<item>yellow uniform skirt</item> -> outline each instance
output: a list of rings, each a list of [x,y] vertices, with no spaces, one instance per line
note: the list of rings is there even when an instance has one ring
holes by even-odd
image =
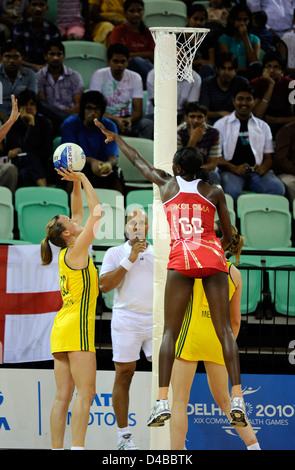
[[[201,279],[196,279],[194,285],[193,292],[187,309],[185,315],[179,336],[176,343],[175,356],[190,361],[207,361],[225,365],[221,344],[216,334],[211,318],[207,299],[203,287]],[[236,289],[233,281],[230,275],[230,267],[231,263],[227,262],[229,270],[229,299],[230,301]]]
[[[51,353],[74,351],[90,351],[95,352],[95,321],[96,305],[98,294],[98,274],[91,258],[89,256],[88,265],[85,269],[73,269],[67,266],[65,259],[67,248],[60,250],[59,259],[59,273],[60,289],[63,301],[63,305],[61,309],[57,314],[55,318],[51,333]]]

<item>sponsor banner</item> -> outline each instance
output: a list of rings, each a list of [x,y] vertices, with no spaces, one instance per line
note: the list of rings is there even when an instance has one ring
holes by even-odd
[[[53,370],[0,369],[0,449],[51,449],[51,443],[49,418],[56,391]],[[97,371],[96,394],[91,406],[85,447],[89,450],[117,450],[117,427],[112,402],[112,391],[115,373],[111,371]],[[134,374],[130,392],[129,426],[137,446],[143,450],[149,450],[149,429],[146,424],[150,409],[151,385],[151,372],[138,372]],[[70,406],[66,425],[65,448],[70,450],[71,444],[71,412],[75,396]]]
[[[295,386],[295,376],[287,375],[265,375],[243,374],[242,379],[243,394],[248,417],[256,435],[262,450],[295,450],[295,398],[294,394]],[[246,446],[236,431],[229,423],[228,419],[217,406],[211,395],[207,382],[206,374],[196,373],[191,392],[188,410],[189,425],[186,444],[187,450],[245,450]]]

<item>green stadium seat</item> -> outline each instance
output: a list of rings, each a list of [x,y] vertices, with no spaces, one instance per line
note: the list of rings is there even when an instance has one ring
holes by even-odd
[[[100,43],[88,41],[75,41],[64,41],[63,43],[65,47],[65,58],[63,64],[80,73],[84,82],[85,90],[89,89],[90,80],[92,75],[96,70],[107,66],[107,51],[105,46]]]
[[[184,2],[175,0],[170,1],[168,0],[164,0],[160,2],[156,2],[152,0],[145,0],[144,5],[144,13],[143,20],[147,27],[185,27],[187,24],[187,8]]]
[[[15,206],[17,213],[18,225],[20,233],[20,239],[28,241],[34,244],[39,244],[46,235],[45,230],[48,221],[53,217],[60,214],[69,215],[68,196],[64,190],[58,188],[42,187],[24,187],[22,188],[18,188],[15,193]]]
[[[0,227],[0,239],[13,239],[14,215],[14,209],[13,202],[12,193],[10,189],[0,185],[0,218],[1,222]]]
[[[240,232],[245,237],[244,246],[252,248],[265,250],[275,248],[281,248],[291,246],[291,217],[288,199],[282,196],[266,194],[242,194],[237,201],[237,212],[240,219]]]

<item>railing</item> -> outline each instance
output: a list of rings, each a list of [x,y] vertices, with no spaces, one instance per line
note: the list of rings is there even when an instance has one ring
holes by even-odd
[[[295,345],[295,251],[289,250],[272,251],[254,250],[245,249],[242,253],[241,263],[238,267],[242,274],[243,280],[243,295],[247,307],[253,300],[252,293],[258,294],[255,287],[259,286],[259,296],[255,310],[250,311],[246,308],[242,315],[240,332],[237,340],[240,352],[241,371],[245,373],[262,373],[295,374],[295,361],[294,357]],[[256,258],[257,264],[253,262]],[[256,282],[254,287],[252,281]]]

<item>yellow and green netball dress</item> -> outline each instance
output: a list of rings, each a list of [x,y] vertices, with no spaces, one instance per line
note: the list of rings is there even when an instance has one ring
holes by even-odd
[[[175,353],[176,357],[191,361],[207,361],[221,364],[225,364],[223,356],[221,344],[216,334],[211,318],[207,299],[202,284],[202,279],[196,279],[194,285],[193,292],[184,318],[179,336],[176,345]],[[230,274],[230,267],[231,263],[227,261],[229,272],[229,299],[230,301],[236,289]]]
[[[60,250],[59,259],[59,271],[60,289],[63,301],[63,306],[56,316],[51,334],[51,350],[52,354],[59,352],[74,351],[90,351],[95,352],[94,338],[96,305],[98,293],[98,274],[91,258],[89,256],[88,266],[83,269],[72,269],[68,267],[65,261],[65,256],[68,248]]]

